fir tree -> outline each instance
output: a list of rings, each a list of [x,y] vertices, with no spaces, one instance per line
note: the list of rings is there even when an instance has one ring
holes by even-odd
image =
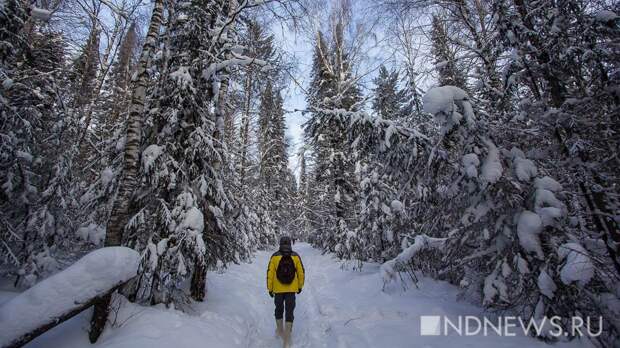
[[[357,111],[359,99],[359,91],[352,73],[352,64],[346,52],[344,37],[344,25],[341,18],[337,18],[334,23],[332,48],[328,49],[320,31],[317,35],[310,90],[308,102],[314,112],[305,129],[310,144],[313,148],[315,159],[313,185],[317,185],[315,190],[309,194],[313,196],[313,204],[316,208],[313,226],[317,235],[312,239],[321,247],[341,255],[347,236],[355,224],[353,205],[356,185],[353,173],[353,159],[348,154],[347,131],[347,112]]]
[[[121,113],[127,110],[130,83],[131,81],[131,74],[133,67],[133,61],[137,44],[137,35],[135,22],[132,22],[126,32],[119,48],[116,60],[113,65],[110,76],[112,93],[112,111],[108,122],[114,124]]]
[[[438,81],[439,85],[452,85],[466,90],[467,86],[466,79],[457,62],[457,58],[452,47],[450,45],[447,30],[442,20],[439,16],[435,15],[432,20],[431,40],[432,42],[432,51],[436,68],[438,72]]]
[[[97,23],[93,22],[89,37],[81,53],[74,62],[74,75],[72,78],[74,81],[75,94],[76,96],[74,101],[75,107],[82,107],[87,105],[91,100],[94,95],[95,84],[100,58],[99,52],[100,38],[100,30]]]
[[[247,184],[251,163],[252,162],[250,157],[252,144],[251,126],[254,120],[256,98],[260,95],[263,88],[256,82],[267,80],[272,83],[273,77],[255,66],[251,65],[242,72],[240,77],[243,87],[241,100],[243,104],[238,107],[241,109],[241,122],[239,130],[238,144],[239,159],[237,164],[242,184]],[[244,31],[241,41],[245,48],[246,55],[259,60],[268,61],[272,63],[274,67],[273,72],[277,70],[276,53],[273,43],[273,39],[257,21],[253,20],[248,23],[247,30]]]
[[[77,205],[75,183],[72,178],[76,121],[70,115],[64,103],[69,97],[65,92],[70,89],[64,73],[66,44],[60,35],[47,29],[45,24],[35,22],[22,1],[8,1],[0,10],[0,18],[4,22],[0,34],[0,70],[3,75],[3,87],[0,92],[0,133],[2,137],[0,148],[0,179],[2,186],[0,197],[0,225],[0,236],[3,241],[0,248],[2,262],[13,266],[4,269],[16,276],[15,285],[22,287],[32,286],[37,280],[59,269],[57,260],[66,249],[75,242],[72,232],[75,227]],[[58,148],[67,149],[59,153]]]
[[[275,221],[279,224],[284,222],[286,203],[291,197],[289,194],[290,188],[287,182],[289,177],[287,166],[288,162],[286,146],[283,101],[279,91],[275,91],[275,96],[271,82],[268,81],[264,91],[261,96],[261,104],[259,114],[259,133],[260,175],[262,183],[268,196],[269,207],[276,217]]]
[[[383,65],[379,69],[379,75],[374,80],[375,87],[373,91],[374,93],[372,108],[376,114],[384,119],[396,119],[401,115],[404,102],[404,94],[398,90],[398,83],[399,77],[396,71],[389,72]]]

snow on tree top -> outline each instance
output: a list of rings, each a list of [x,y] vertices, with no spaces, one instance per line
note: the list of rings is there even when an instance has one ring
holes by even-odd
[[[51,17],[51,11],[40,8],[35,7],[31,7],[31,16],[35,19],[43,21],[48,21]]]
[[[499,155],[499,151],[493,142],[485,138],[483,141],[487,147],[488,153],[484,161],[481,169],[482,177],[487,183],[495,183],[501,178],[503,170],[501,162]]]
[[[175,71],[171,73],[170,74],[170,78],[175,81],[176,81],[177,84],[183,88],[188,88],[193,91],[194,89],[193,84],[193,80],[188,68],[188,67],[181,66]]]
[[[566,260],[566,261],[560,272],[560,277],[563,283],[568,285],[575,281],[582,287],[586,285],[594,275],[594,266],[589,256],[589,254],[579,243],[565,243],[558,250],[558,255],[561,260]]]
[[[470,154],[465,154],[462,159],[462,163],[466,173],[468,177],[473,178],[478,176],[478,172],[477,167],[481,164],[477,155],[473,153],[468,153]]]
[[[454,101],[467,99],[468,97],[466,92],[459,88],[454,86],[443,86],[430,89],[423,97],[423,111],[435,115],[441,112],[449,114],[452,113],[454,105]]]
[[[543,226],[541,217],[536,213],[529,211],[523,211],[519,217],[517,225],[517,233],[521,247],[528,252],[532,252],[536,254],[540,260],[544,258],[544,256],[538,235],[542,232]]]
[[[562,190],[562,185],[552,178],[548,176],[546,176],[542,178],[537,178],[534,183],[535,187],[540,189],[544,189],[553,192],[557,192]]]
[[[553,298],[554,294],[557,289],[557,286],[549,274],[544,270],[542,270],[539,275],[537,282],[538,287],[541,293],[549,298]]]
[[[442,86],[430,89],[423,97],[423,111],[434,115],[442,125],[443,131],[447,131],[460,122],[464,116],[468,126],[472,127],[475,123],[475,118],[468,94],[460,88],[453,86]],[[458,105],[460,112],[457,108]]]
[[[513,161],[515,173],[517,177],[520,181],[524,181],[526,182],[532,180],[530,179],[534,177],[538,174],[537,168],[534,163],[530,160],[522,157],[515,157]]]
[[[163,152],[163,147],[153,144],[147,147],[143,152],[142,157],[142,162],[143,168],[145,172],[149,172],[152,166],[155,161]]]
[[[606,10],[602,10],[595,14],[594,18],[598,21],[603,22],[607,22],[619,19],[620,17],[615,13],[611,11]]]

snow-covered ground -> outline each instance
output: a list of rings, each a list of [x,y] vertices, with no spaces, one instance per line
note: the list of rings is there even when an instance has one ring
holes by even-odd
[[[482,315],[482,309],[456,300],[458,290],[449,284],[421,278],[418,289],[412,288],[404,292],[399,286],[391,286],[382,292],[382,280],[378,265],[366,264],[361,272],[341,269],[341,263],[306,244],[298,243],[293,247],[302,257],[306,271],[306,287],[298,297],[293,334],[293,348],[348,347],[362,348],[373,347],[397,348],[404,347],[551,347],[539,341],[522,335],[517,337],[479,336],[470,337],[452,336],[420,336],[420,315]],[[274,334],[273,304],[265,289],[265,275],[270,252],[258,252],[253,263],[232,266],[222,274],[209,273],[207,302],[194,304],[191,314],[161,307],[144,307],[125,302],[118,313],[114,327],[105,331],[97,344],[89,345],[87,334],[90,312],[85,312],[33,341],[27,347],[56,347],[71,348],[84,347],[147,348],[170,347],[176,348],[195,347],[225,348],[242,347],[270,348],[281,346]],[[575,347],[587,346],[585,342],[576,340],[569,343],[558,343],[552,347]],[[0,294],[0,303],[15,295],[3,290]]]

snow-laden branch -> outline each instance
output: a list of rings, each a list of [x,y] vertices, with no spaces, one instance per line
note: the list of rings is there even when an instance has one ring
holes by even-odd
[[[353,125],[357,123],[367,123],[383,127],[387,129],[393,129],[388,133],[393,134],[398,132],[406,136],[410,136],[428,141],[430,140],[427,136],[412,128],[402,126],[397,122],[374,116],[364,111],[352,111],[341,108],[332,108],[310,107],[306,109],[295,109],[291,112],[300,112],[304,113],[309,112],[337,117],[348,121]]]
[[[454,86],[443,86],[430,89],[423,97],[423,111],[434,115],[442,126],[442,133],[446,133],[459,124],[464,117],[467,127],[475,127],[476,120],[468,94],[463,90]]]
[[[444,246],[447,238],[438,238],[430,237],[425,234],[415,236],[413,244],[404,250],[397,256],[393,259],[386,262],[381,266],[381,273],[384,280],[386,282],[393,280],[400,270],[401,267],[406,264],[421,251],[431,249],[442,249]]]
[[[40,8],[33,6],[31,8],[31,17],[34,19],[46,22],[50,20],[52,13],[51,11]]]
[[[268,69],[270,65],[266,61],[231,52],[233,57],[220,62],[210,64],[203,72],[202,76],[205,80],[209,80],[216,74],[220,71],[230,67],[239,66],[247,66],[255,64],[264,68],[262,69]]]

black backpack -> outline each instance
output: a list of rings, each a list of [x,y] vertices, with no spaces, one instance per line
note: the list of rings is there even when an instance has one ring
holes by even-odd
[[[279,281],[283,284],[291,284],[295,277],[296,270],[294,262],[291,255],[283,255],[278,265],[276,272],[276,276]]]

